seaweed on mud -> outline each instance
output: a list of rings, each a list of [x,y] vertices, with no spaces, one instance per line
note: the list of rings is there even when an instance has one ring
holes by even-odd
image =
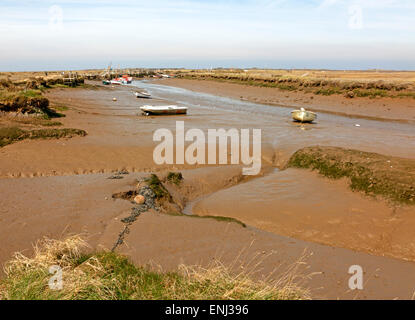
[[[174,184],[178,185],[182,182],[183,178],[182,173],[178,172],[178,173],[173,172],[169,172],[167,176],[167,181],[168,181]]]
[[[154,192],[156,199],[165,199],[169,201],[171,201],[172,197],[168,191],[164,186],[156,174],[151,174],[151,176],[145,180],[145,181],[150,189]]]
[[[168,215],[177,216],[187,217],[191,218],[208,219],[217,220],[215,221],[224,222],[235,223],[239,225],[244,228],[248,227],[247,226],[246,224],[239,220],[235,218],[223,216],[204,215],[204,216],[192,214],[193,215],[189,215],[177,212],[169,212]]]
[[[113,175],[107,178],[108,179],[113,180],[117,180],[125,178],[124,177],[120,175]]]
[[[130,231],[130,227],[138,218],[141,214],[151,209],[157,210],[158,212],[160,208],[156,204],[156,196],[149,186],[142,186],[138,191],[134,190],[126,192],[119,193],[113,195],[113,198],[119,198],[131,201],[135,196],[140,195],[144,196],[145,200],[144,204],[137,204],[132,208],[129,216],[122,219],[121,218],[121,222],[125,224],[124,228],[119,234],[117,239],[112,249],[112,252],[116,250],[118,246],[123,245],[125,237]]]

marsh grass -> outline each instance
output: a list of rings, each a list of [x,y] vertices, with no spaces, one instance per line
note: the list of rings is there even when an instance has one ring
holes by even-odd
[[[13,119],[13,123],[14,122],[21,124],[37,126],[49,127],[58,126],[62,126],[62,123],[57,121],[50,121],[50,117],[32,117],[28,118],[21,118]]]
[[[178,272],[158,272],[146,267],[134,266],[127,257],[115,253],[103,252],[91,254],[86,254],[88,247],[85,241],[79,236],[73,236],[61,241],[45,239],[37,243],[34,249],[34,254],[31,259],[18,252],[5,266],[5,278],[0,281],[0,299],[9,300],[120,300],[176,300],[180,299],[191,300],[209,300],[213,299],[230,300],[238,299],[247,300],[272,300],[309,299],[308,291],[300,287],[297,283],[299,265],[295,264],[274,281],[252,281],[253,268],[250,272],[233,272],[218,261],[206,268],[198,266],[179,266]],[[48,271],[50,266],[56,265],[62,268],[62,275],[63,285],[61,290],[50,290],[48,282],[52,275]]]
[[[66,105],[59,103],[53,103],[52,107],[53,107],[54,110],[59,111],[65,111],[69,110],[69,106],[68,108]]]
[[[38,98],[42,96],[42,94],[41,90],[24,90],[4,89],[0,89],[0,101],[3,100],[9,100],[22,97],[27,98]]]
[[[77,136],[85,136],[87,135],[86,131],[80,129],[66,128],[59,129],[53,128],[49,128],[51,129],[42,129],[32,130],[28,132],[28,138],[31,139],[50,139],[71,138]]]
[[[384,81],[377,78],[370,79],[364,78],[365,72],[355,76],[359,79],[343,79],[341,75],[337,74],[337,78],[329,78],[328,74],[309,70],[302,75],[299,70],[295,72],[287,70],[248,70],[247,72],[237,69],[220,69],[215,70],[182,70],[175,73],[178,78],[205,80],[209,80],[241,84],[253,86],[276,88],[286,91],[303,91],[325,96],[336,95],[344,95],[353,90],[356,97],[367,97],[371,98],[384,97],[415,97],[415,87],[413,82],[404,82],[396,80],[390,81]],[[360,80],[360,77],[364,77]]]
[[[17,127],[7,127],[3,128],[0,128],[0,147],[2,147],[15,142],[22,140],[26,137],[26,132],[23,130]]]
[[[406,159],[355,150],[332,147],[309,147],[297,151],[290,159],[288,163],[288,167],[302,168],[317,170],[320,174],[332,179],[339,179],[345,177],[349,179],[349,185],[352,190],[360,191],[373,196],[380,195],[394,202],[415,205],[415,161],[410,159]]]
[[[86,131],[78,129],[66,128],[59,129],[57,128],[40,129],[30,130],[24,130],[20,128],[16,127],[4,127],[0,129],[0,147],[1,147],[26,139],[50,139],[71,138],[77,136],[83,136],[87,135]]]

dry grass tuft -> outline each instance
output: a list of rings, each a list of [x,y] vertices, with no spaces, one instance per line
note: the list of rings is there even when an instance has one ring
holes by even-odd
[[[88,248],[86,243],[80,236],[73,236],[62,241],[45,239],[36,244],[33,258],[29,258],[19,253],[15,254],[14,258],[5,266],[6,278],[0,282],[0,298],[11,300],[21,299],[46,300],[56,299],[69,300],[121,300],[134,299],[139,300],[212,299],[272,300],[291,299],[309,299],[308,292],[296,284],[298,264],[289,269],[275,281],[255,281],[251,279],[252,273],[240,272],[236,273],[219,262],[207,268],[198,266],[190,267],[182,265],[177,272],[164,273],[152,271],[148,268],[134,266],[126,257],[113,253],[106,252],[87,255],[83,252]],[[62,290],[53,290],[47,285],[52,276],[49,272],[50,266],[59,266],[62,270]]]
[[[87,243],[79,236],[67,237],[65,240],[53,240],[46,238],[37,242],[34,246],[34,258],[29,258],[18,252],[14,256],[6,265],[5,269],[6,275],[23,272],[39,268],[47,268],[52,265],[57,265],[63,268],[68,268],[73,266],[73,262],[80,258],[82,254],[82,250],[88,247]]]

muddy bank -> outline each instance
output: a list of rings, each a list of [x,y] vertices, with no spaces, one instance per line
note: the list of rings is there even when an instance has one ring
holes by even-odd
[[[285,91],[271,88],[252,86],[207,80],[171,79],[166,79],[162,80],[158,80],[157,83],[202,92],[253,102],[279,106],[292,107],[304,107],[314,111],[318,111],[347,116],[398,121],[415,121],[415,101],[412,97],[392,98],[384,97],[372,98],[356,97],[352,99],[339,95],[333,95],[329,96],[319,95],[297,91]]]
[[[0,230],[0,239],[5,244],[0,249],[0,260],[2,264],[12,253],[26,249],[30,249],[30,244],[45,236],[52,238],[60,238],[62,234],[85,233],[89,234],[89,242],[94,246],[103,241],[102,236],[108,224],[114,219],[120,222],[122,216],[128,216],[130,210],[133,206],[130,201],[111,197],[115,194],[135,189],[137,185],[137,180],[150,176],[146,173],[128,173],[124,171],[120,179],[113,179],[114,174],[96,174],[10,179],[0,179],[0,189],[2,196],[0,200]],[[178,202],[182,201],[184,203],[201,195],[213,192],[237,184],[241,179],[240,168],[221,167],[223,168],[210,168],[187,171],[182,171],[185,181],[180,187],[180,195],[173,193]],[[115,242],[116,237],[111,236],[109,240]],[[122,228],[120,223],[118,230]]]
[[[151,211],[141,214],[130,227],[130,231],[117,251],[128,255],[138,265],[148,264],[165,271],[176,270],[179,264],[208,266],[214,259],[235,267],[252,268],[252,260],[262,263],[253,276],[259,279],[267,277],[274,271],[276,277],[283,270],[296,261],[307,251],[306,265],[300,271],[304,276],[314,274],[310,279],[304,278],[304,285],[311,288],[312,298],[367,298],[378,299],[411,298],[415,282],[415,264],[396,260],[371,256],[346,250],[323,246],[269,233],[250,227],[244,228],[235,223],[168,215]],[[120,199],[112,199],[111,194],[129,190],[135,186],[137,179],[148,176],[148,174],[130,174],[121,179],[109,179],[107,174],[11,179],[0,179],[0,192],[9,194],[7,198],[1,198],[1,210],[0,239],[4,244],[1,249],[0,256],[2,262],[8,259],[11,253],[22,250],[29,255],[32,243],[45,236],[52,238],[60,238],[67,234],[80,233],[85,235],[92,249],[111,249],[124,225],[122,220],[130,215],[132,204],[128,201]],[[183,171],[183,189],[206,190],[212,191],[229,185],[235,178],[234,173],[210,169],[202,169]],[[355,263],[362,265],[365,271],[365,290],[357,294],[348,290],[348,268]],[[205,194],[201,190],[198,194]]]
[[[366,197],[356,192],[351,191],[346,180],[331,180],[321,176],[317,173],[301,169],[288,169],[283,171],[278,171],[261,178],[211,194],[193,204],[193,213],[200,215],[216,215],[233,217],[249,225],[277,234],[337,247],[347,248],[376,255],[396,257],[402,259],[415,260],[415,244],[414,240],[415,210],[414,206],[392,206],[384,201],[376,201],[370,197]]]
[[[352,190],[361,191],[367,195],[376,196],[381,196],[385,199],[398,203],[413,205],[415,204],[415,161],[411,159],[407,159],[347,149],[331,147],[321,147],[316,146],[302,149],[296,152],[289,161],[287,166],[289,167],[310,169],[318,171],[322,175],[332,179],[340,179],[344,177],[349,179],[349,185]]]

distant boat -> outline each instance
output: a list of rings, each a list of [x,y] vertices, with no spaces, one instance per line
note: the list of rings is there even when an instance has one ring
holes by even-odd
[[[125,84],[131,84],[133,79],[133,78],[128,75],[123,75],[121,79],[122,79],[124,85]]]
[[[128,76],[129,75],[124,75],[121,77],[112,79],[110,82],[111,84],[116,85],[120,85],[131,84],[133,78]]]
[[[105,85],[109,85],[112,83],[108,80],[104,80],[101,82]]]
[[[301,110],[295,110],[291,112],[293,120],[295,121],[302,122],[312,122],[317,118],[317,114],[313,112],[309,111],[307,111],[303,108],[299,109]]]
[[[182,107],[174,105],[162,106],[151,106],[147,105],[139,108],[141,109],[141,110],[144,114],[149,115],[175,115],[186,114],[188,108],[186,107]]]
[[[122,79],[118,78],[114,78],[116,79],[112,79],[110,82],[110,84],[115,85],[119,85],[123,84],[123,83]]]
[[[151,98],[151,94],[148,93],[143,91],[139,92],[137,92],[139,91],[135,92],[136,97],[139,98]]]

